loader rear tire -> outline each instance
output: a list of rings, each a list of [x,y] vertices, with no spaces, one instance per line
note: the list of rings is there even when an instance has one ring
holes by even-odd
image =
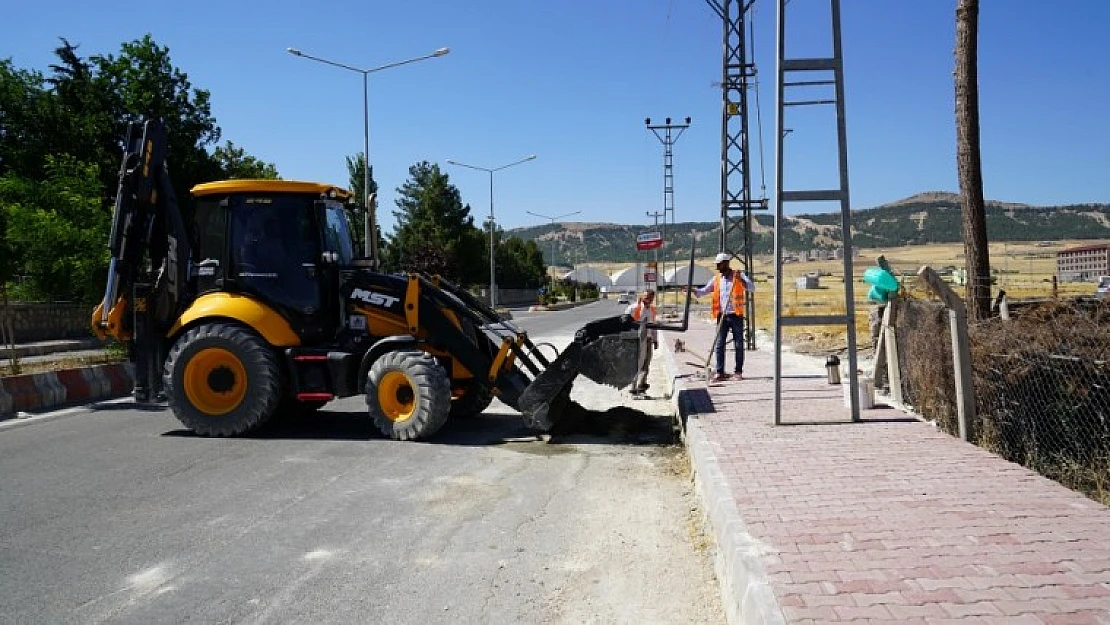
[[[164,369],[165,389],[170,407],[178,419],[190,430],[199,435],[221,437],[242,435],[262,425],[272,416],[281,396],[279,364],[275,352],[263,339],[243,327],[224,323],[197,325],[180,337],[169,352]]]
[[[468,418],[477,416],[485,410],[493,401],[493,396],[486,386],[478,384],[471,384],[466,389],[465,393],[452,401],[449,413],[450,418]]]
[[[429,354],[416,350],[398,350],[387,353],[374,362],[369,372],[365,388],[368,411],[375,425],[385,436],[399,440],[415,440],[428,438],[437,432],[448,419],[451,406],[450,381],[446,372]]]

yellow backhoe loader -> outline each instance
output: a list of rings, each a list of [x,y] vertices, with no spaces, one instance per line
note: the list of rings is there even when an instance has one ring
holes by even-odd
[[[140,402],[164,397],[177,418],[195,434],[231,437],[249,432],[280,411],[313,411],[335,398],[364,394],[370,417],[383,435],[404,440],[431,437],[450,417],[481,413],[495,397],[521,412],[529,426],[546,431],[555,423],[577,374],[620,388],[633,382],[637,345],[630,320],[616,316],[586,324],[559,357],[548,361],[524,331],[460,287],[422,274],[393,275],[375,271],[368,259],[356,257],[344,206],[350,193],[328,184],[271,180],[227,180],[196,185],[188,205],[179,208],[167,173],[165,131],[158,119],[132,125],[126,141],[109,243],[111,258],[104,298],[91,317],[94,333],[127,342],[135,365],[135,396]]]

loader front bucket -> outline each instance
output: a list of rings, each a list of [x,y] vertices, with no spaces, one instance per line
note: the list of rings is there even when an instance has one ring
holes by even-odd
[[[561,417],[575,378],[581,374],[598,383],[620,388],[631,385],[637,372],[639,343],[635,325],[626,317],[618,316],[590,322],[577,332],[574,340],[521,394],[518,407],[530,427],[543,431],[549,431]]]

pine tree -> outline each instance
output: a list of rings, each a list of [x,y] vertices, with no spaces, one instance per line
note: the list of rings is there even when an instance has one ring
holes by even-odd
[[[399,210],[393,212],[396,222],[396,227],[383,255],[386,269],[396,271],[416,271],[439,276],[463,285],[481,283],[488,274],[487,248],[481,231],[474,224],[470,206],[462,204],[460,192],[449,182],[449,178],[437,165],[425,161],[409,167],[410,179],[397,189],[399,196],[395,202]]]

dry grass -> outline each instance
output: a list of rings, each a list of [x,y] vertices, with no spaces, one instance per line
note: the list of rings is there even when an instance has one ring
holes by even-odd
[[[1052,278],[1055,274],[1055,253],[1061,249],[1086,243],[1079,241],[1060,241],[1048,246],[1040,246],[1034,243],[995,243],[990,246],[992,267],[998,271],[993,292],[1003,289],[1011,300],[1094,295],[1094,283],[1060,283],[1053,293]],[[909,293],[922,298],[931,297],[915,278],[918,271],[924,264],[937,269],[965,266],[963,244],[932,244],[891,248],[864,249],[853,262],[855,313],[858,349],[865,352],[870,345],[869,312],[874,304],[865,298],[870,286],[861,279],[866,268],[877,266],[878,257],[883,256]],[[843,260],[828,260],[799,263],[786,263],[783,267],[783,315],[833,315],[846,313]],[[774,258],[768,255],[754,258],[752,274],[757,288],[754,313],[756,328],[771,331],[774,319]],[[847,349],[845,330],[839,326],[784,328],[783,337],[796,348],[823,353]],[[815,272],[821,274],[819,289],[795,289],[795,279]],[[661,304],[680,305],[684,301],[678,293],[664,293],[660,299]],[[712,270],[711,260],[701,260],[698,264]],[[613,271],[631,265],[610,265]],[[708,298],[699,298],[696,302],[708,305]]]
[[[1051,282],[1056,270],[1055,253],[1061,249],[1091,243],[1087,241],[1066,240],[1054,242],[1049,246],[1040,246],[1034,243],[992,243],[989,248],[992,269],[998,271],[996,288],[1001,288],[1014,297],[1051,297]],[[864,270],[877,264],[877,257],[883,256],[896,274],[903,277],[914,276],[924,264],[939,270],[949,266],[962,268],[965,263],[962,243],[887,248],[861,249],[859,257],[853,260],[853,273],[857,280],[856,296],[860,301],[865,298],[868,286],[860,281]],[[822,284],[835,288],[843,276],[843,260],[829,260],[785,264],[783,269],[784,295],[793,291],[794,280],[811,272],[822,272]],[[770,288],[774,270],[774,256],[764,255],[753,259],[752,275]],[[1095,287],[1093,283],[1061,283],[1058,288],[1059,296],[1093,295]],[[611,273],[629,267],[633,263],[590,263],[594,267]],[[711,271],[714,269],[711,259],[698,259],[697,264]],[[671,259],[665,263],[668,268],[675,262]]]
[[[1110,301],[1076,303],[1063,300],[1037,304],[1018,310],[1009,322],[995,318],[972,326],[970,336],[976,416],[972,429],[976,444],[1104,503],[1110,503],[1110,429],[1104,417],[1110,407],[1110,366],[1105,359],[1110,350]],[[946,314],[941,304],[910,300],[900,302],[897,328],[904,395],[919,414],[936,421],[943,430],[953,434],[958,431],[954,377]]]

